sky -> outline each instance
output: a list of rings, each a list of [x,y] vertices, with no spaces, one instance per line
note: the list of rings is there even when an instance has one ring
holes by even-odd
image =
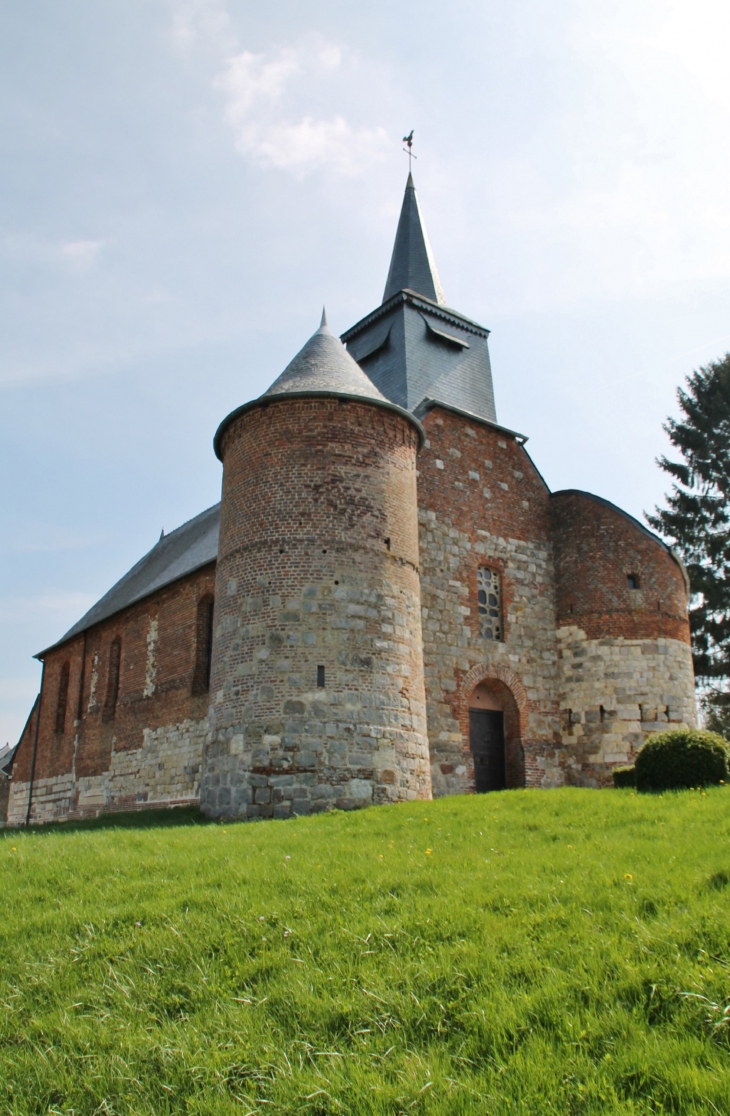
[[[730,350],[730,128],[730,6],[717,0],[431,0],[351,4],[306,0],[253,5],[239,0],[29,0],[0,10],[0,671],[0,746],[18,738],[39,686],[40,665],[32,656],[57,640],[159,537],[218,500],[221,468],[211,449],[214,430],[228,411],[265,390],[317,327],[323,302],[338,333],[380,304],[408,168],[400,137],[415,128],[414,178],[448,304],[489,327],[498,420],[530,437],[528,448],[551,489],[574,487],[598,493],[640,518],[662,500],[668,482],[654,461],[669,448],[662,426],[687,373]]]

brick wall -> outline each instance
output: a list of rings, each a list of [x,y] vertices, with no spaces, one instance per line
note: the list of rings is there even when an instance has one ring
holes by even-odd
[[[276,816],[430,796],[421,642],[416,493],[417,433],[412,423],[392,411],[365,403],[316,397],[307,399],[278,399],[243,414],[226,430],[221,449],[224,462],[212,679],[211,740],[206,755],[200,805],[212,815]],[[318,667],[324,667],[324,686],[318,686]]]
[[[681,567],[664,546],[618,509],[580,492],[558,492],[552,498],[555,537],[561,725],[570,758],[565,770],[568,781],[591,785],[605,785],[611,782],[611,767],[632,761],[649,734],[673,726],[697,724],[685,581]],[[639,588],[629,588],[629,575]]]
[[[193,696],[199,600],[214,590],[214,564],[174,583],[48,653],[45,658],[31,822],[97,813],[109,809],[125,809],[197,799],[208,702],[207,692]],[[24,823],[28,797],[34,725],[29,722],[14,760],[8,815],[10,824]],[[120,640],[121,651],[117,702],[111,716],[108,702],[110,659],[114,640]],[[69,675],[63,731],[57,731],[58,698],[65,667]]]
[[[558,623],[580,627],[589,638],[623,637],[629,639],[670,638],[690,644],[685,579],[678,562],[661,543],[618,509],[585,493],[568,491],[553,494],[551,501],[554,525],[556,572],[556,599]],[[628,575],[638,578],[638,588],[628,588]]]
[[[420,455],[418,484],[425,671],[428,724],[434,794],[463,793],[474,789],[474,770],[469,745],[468,709],[477,686],[501,696],[506,722],[510,781],[549,786],[563,781],[557,689],[554,592],[550,502],[548,490],[519,441],[497,429],[477,423],[444,408],[434,407],[423,420],[428,439]],[[479,635],[477,599],[477,567],[486,566],[500,570],[503,595],[503,641],[489,642]]]

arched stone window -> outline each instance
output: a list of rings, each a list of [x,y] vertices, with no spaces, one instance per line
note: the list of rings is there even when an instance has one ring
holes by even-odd
[[[209,691],[212,656],[214,603],[213,594],[206,594],[198,601],[196,620],[195,645],[195,661],[191,691],[193,695],[201,695]]]
[[[119,690],[121,658],[121,637],[116,636],[111,643],[109,657],[109,664],[106,693],[102,716],[103,721],[109,721],[113,719],[115,714]]]
[[[65,728],[70,672],[70,664],[67,660],[62,666],[60,674],[56,708],[55,729],[55,734],[62,734]]]

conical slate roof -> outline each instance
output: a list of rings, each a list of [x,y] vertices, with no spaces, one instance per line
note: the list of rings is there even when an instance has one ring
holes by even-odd
[[[400,414],[417,429],[420,447],[425,437],[421,424],[410,412],[386,398],[347,351],[341,341],[328,327],[326,314],[323,310],[320,327],[264,394],[231,412],[219,426],[214,439],[214,451],[220,460],[223,435],[232,421],[241,415],[278,397],[329,396],[361,399]]]
[[[441,305],[447,305],[425,226],[422,220],[412,175],[409,173],[395,240],[394,248],[383,298],[383,303],[403,289],[409,289]]]
[[[341,395],[355,395],[381,401],[386,399],[348,352],[340,340],[328,327],[325,310],[323,312],[320,327],[308,341],[266,392],[262,398],[289,393],[332,392]]]

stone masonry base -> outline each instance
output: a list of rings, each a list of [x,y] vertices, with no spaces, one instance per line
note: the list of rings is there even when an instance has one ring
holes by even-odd
[[[146,730],[141,748],[113,752],[109,770],[93,777],[77,777],[74,771],[33,781],[30,824],[38,824],[67,819],[91,817],[108,812],[196,804],[199,800],[200,769],[208,720],[197,722],[189,721],[155,730]],[[14,826],[25,825],[30,783],[10,781],[7,825]]]

